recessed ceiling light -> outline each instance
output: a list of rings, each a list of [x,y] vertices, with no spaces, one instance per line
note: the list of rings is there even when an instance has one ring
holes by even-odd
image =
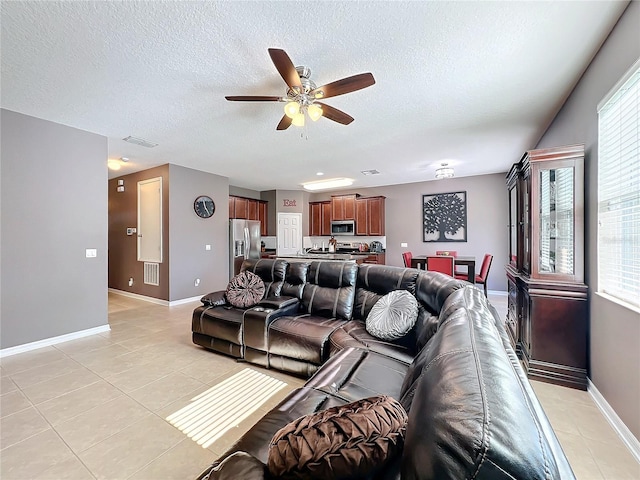
[[[336,178],[332,179],[328,179],[319,181],[302,183],[304,189],[312,191],[326,189],[342,187],[349,186],[353,184],[354,180],[349,178]]]
[[[364,175],[376,175],[380,174],[380,172],[374,169],[370,169],[372,170],[365,170],[360,172]]]
[[[317,172],[316,175],[318,176],[322,176],[325,174],[322,172]]]

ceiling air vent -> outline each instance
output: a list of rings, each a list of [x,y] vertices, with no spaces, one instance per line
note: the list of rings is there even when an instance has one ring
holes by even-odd
[[[380,172],[374,169],[370,170],[365,170],[360,172],[364,175],[376,175],[380,174]]]
[[[158,145],[157,143],[153,143],[136,137],[131,136],[127,136],[129,137],[123,138],[124,141],[149,148],[152,148]]]

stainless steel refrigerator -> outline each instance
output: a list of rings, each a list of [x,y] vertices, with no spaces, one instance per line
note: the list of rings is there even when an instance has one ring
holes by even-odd
[[[231,278],[239,273],[242,262],[246,259],[260,259],[261,249],[261,225],[259,221],[246,220],[240,219],[230,219],[230,267],[229,272]]]

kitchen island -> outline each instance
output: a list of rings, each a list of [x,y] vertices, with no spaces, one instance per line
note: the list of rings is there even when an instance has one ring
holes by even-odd
[[[289,261],[337,261],[361,263],[368,257],[368,254],[350,253],[300,253],[302,254],[288,255],[271,255],[270,258],[277,258]]]

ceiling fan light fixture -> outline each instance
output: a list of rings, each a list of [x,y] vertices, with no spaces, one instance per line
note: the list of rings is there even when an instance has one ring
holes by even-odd
[[[313,191],[327,189],[343,187],[351,186],[353,184],[354,180],[350,178],[332,178],[334,179],[329,179],[317,181],[303,183],[302,185],[305,190]]]
[[[322,108],[320,105],[314,104],[310,104],[307,109],[307,112],[311,120],[315,122],[316,121],[321,118],[323,113]]]
[[[298,103],[294,101],[291,101],[286,103],[284,107],[284,111],[285,113],[288,117],[293,119],[296,115],[300,113],[300,107]]]
[[[449,164],[442,162],[440,168],[436,169],[436,173],[435,175],[436,179],[452,178],[454,176],[454,172],[453,168],[447,166]]]
[[[292,117],[292,124],[295,126],[299,127],[303,127],[305,123],[305,117],[303,112],[299,112]]]

